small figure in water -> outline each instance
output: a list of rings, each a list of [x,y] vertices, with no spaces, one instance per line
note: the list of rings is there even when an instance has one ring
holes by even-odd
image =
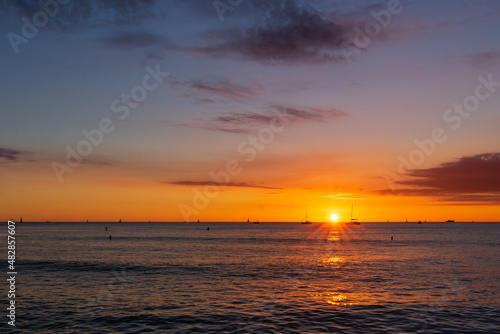
[[[209,226],[208,228],[207,226],[207,231],[210,230]]]
[[[111,234],[110,236],[109,234],[109,240],[113,239],[112,238]]]
[[[393,236],[391,236],[391,241],[393,241]]]
[[[106,232],[108,229],[106,225],[105,230]]]

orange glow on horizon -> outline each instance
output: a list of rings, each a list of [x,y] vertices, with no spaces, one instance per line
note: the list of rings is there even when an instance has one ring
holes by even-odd
[[[205,203],[198,198],[194,202],[196,189],[203,191],[203,187],[183,186],[171,185],[112,169],[102,170],[95,166],[84,166],[62,183],[55,183],[52,175],[46,175],[41,172],[33,173],[31,179],[26,179],[25,170],[10,171],[10,177],[4,181],[7,196],[2,198],[4,204],[0,210],[0,215],[6,219],[18,219],[22,216],[24,221],[105,221],[116,222],[119,218],[127,222],[135,221],[178,222],[185,221],[178,207],[182,204],[195,208],[188,221],[217,222],[246,222],[248,218],[252,221],[269,222],[301,222],[304,218],[304,211],[308,211],[309,220],[314,223],[328,222],[333,226],[349,220],[351,213],[351,205],[355,204],[353,216],[361,222],[404,222],[407,218],[409,222],[444,222],[450,219],[460,222],[499,221],[497,205],[463,205],[451,203],[430,203],[427,198],[412,196],[385,196],[362,190],[355,191],[352,187],[332,192],[328,190],[332,186],[327,183],[307,189],[294,187],[285,181],[278,183],[276,189],[263,189],[252,187],[224,187],[214,198],[208,198],[203,207],[195,207],[196,203]],[[332,219],[333,214],[337,216],[336,220]]]

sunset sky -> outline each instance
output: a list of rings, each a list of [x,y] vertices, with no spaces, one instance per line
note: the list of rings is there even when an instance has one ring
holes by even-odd
[[[354,216],[361,221],[445,221],[500,221],[500,2],[491,0],[465,1],[360,1],[295,0],[279,1],[248,0],[238,1],[145,1],[48,1],[45,11],[34,1],[0,1],[1,56],[0,99],[0,216],[2,220],[22,218],[26,221],[190,221],[303,221],[307,209],[310,221],[327,221],[333,212],[346,220],[354,203]]]

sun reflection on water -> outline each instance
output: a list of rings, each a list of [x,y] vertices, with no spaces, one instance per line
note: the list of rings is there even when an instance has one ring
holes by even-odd
[[[328,238],[329,241],[335,242],[340,241],[340,235],[338,231],[331,231],[331,233]]]
[[[329,294],[328,298],[326,302],[331,305],[340,306],[347,306],[354,305],[354,303],[350,302],[346,302],[347,298],[348,299],[346,295],[340,294],[335,294],[331,293],[333,294]]]
[[[344,259],[341,258],[337,256],[332,256],[334,257],[330,257],[324,260],[323,263],[326,265],[331,265],[338,266],[338,264],[344,262]]]

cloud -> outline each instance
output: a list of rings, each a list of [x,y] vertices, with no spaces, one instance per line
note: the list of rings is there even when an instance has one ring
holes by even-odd
[[[113,0],[88,0],[84,1],[71,1],[65,5],[60,5],[60,12],[49,20],[49,27],[64,28],[66,29],[78,26],[94,26],[112,24],[131,24],[143,19],[160,16],[156,7],[156,0],[129,0],[125,1]],[[38,0],[8,1],[0,1],[0,10],[9,14],[21,17],[23,16],[30,17],[37,12],[41,11]]]
[[[483,52],[472,55],[467,56],[467,62],[471,65],[473,66],[482,68],[500,64],[500,52],[496,51],[492,52]]]
[[[5,160],[9,162],[16,162],[18,161],[20,157],[24,152],[17,150],[8,149],[4,148],[0,148],[0,160]]]
[[[345,113],[336,109],[328,109],[297,107],[288,107],[280,105],[273,105],[272,107],[283,115],[287,123],[296,124],[307,122],[315,122],[326,123],[328,119],[337,117],[348,116]],[[222,125],[256,125],[254,126],[268,125],[273,119],[277,117],[276,114],[270,113],[267,114],[235,112],[231,112],[213,118],[213,121]]]
[[[290,123],[295,124],[303,123],[308,122],[312,122],[327,123],[330,119],[344,117],[349,115],[344,112],[333,108],[326,109],[322,108],[308,107],[298,107],[278,105],[273,105],[272,108],[274,108],[285,115],[285,117]]]
[[[214,125],[212,124],[203,123],[199,122],[194,122],[196,123],[180,123],[174,124],[177,126],[191,128],[215,131],[225,132],[239,134],[249,134],[252,132],[248,129],[238,128],[232,128]]]
[[[305,107],[292,107],[280,105],[272,105],[270,109],[262,113],[250,112],[230,112],[203,119],[200,119],[193,123],[187,124],[177,124],[177,125],[216,131],[236,133],[250,133],[254,132],[256,127],[269,126],[271,122],[275,119],[281,122],[285,122],[284,126],[296,126],[305,123],[315,122],[316,123],[326,123],[333,119],[347,116],[347,114],[337,109],[328,109]]]
[[[127,32],[119,32],[115,33],[111,36],[104,39],[104,42],[107,47],[123,49],[130,49],[143,48],[153,46],[167,45],[168,44],[165,39],[157,35],[146,32],[132,31]]]
[[[252,60],[265,61],[289,61],[322,62],[343,59],[340,48],[342,42],[349,42],[348,34],[349,26],[345,23],[338,23],[330,16],[323,14],[322,10],[314,7],[308,2],[303,2],[296,0],[288,0],[284,1],[269,1],[266,5],[266,9],[261,22],[245,29],[236,30],[224,35],[216,34],[219,38],[224,40],[197,49],[213,56],[236,54]]]
[[[186,87],[195,91],[205,93],[209,93],[215,95],[236,99],[245,98],[251,97],[257,95],[252,90],[246,87],[236,83],[229,79],[224,79],[208,81],[200,81],[202,80],[188,82],[174,81],[170,81],[171,85]]]
[[[386,189],[378,192],[381,194],[388,195],[421,196],[426,196],[435,197],[441,201],[476,202],[500,202],[500,153],[486,153],[473,156],[463,157],[455,161],[445,163],[435,168],[410,170],[407,176],[411,179],[397,182],[399,185],[410,186],[413,188],[398,189],[394,190]]]
[[[327,195],[323,196],[323,197],[332,199],[337,200],[359,200],[366,199],[366,197],[352,197],[356,195],[351,193],[347,193],[345,194]]]
[[[479,22],[483,23],[489,20],[497,20],[497,18],[500,13],[500,8],[497,1],[484,1],[480,2],[476,1],[466,1],[462,4],[461,11],[461,15],[456,16],[452,19],[447,20],[437,24],[436,27],[441,28],[451,28],[455,30],[456,26],[462,27],[470,24]]]
[[[213,181],[176,181],[172,182],[164,182],[164,183],[173,185],[186,186],[212,186],[235,187],[255,188],[266,189],[282,189],[280,188],[266,186],[262,186],[251,183],[241,182],[233,182],[221,183],[217,183]]]

